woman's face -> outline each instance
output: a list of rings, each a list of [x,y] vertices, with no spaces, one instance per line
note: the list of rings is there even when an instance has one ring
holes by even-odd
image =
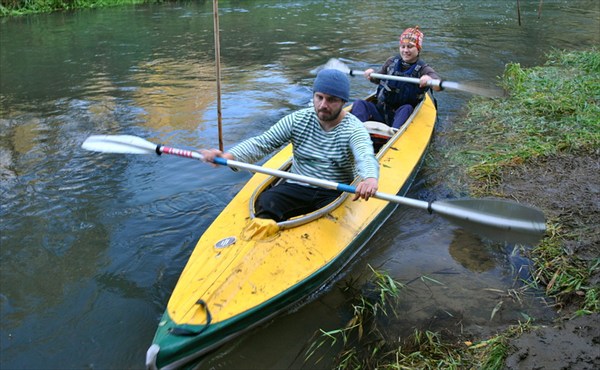
[[[400,52],[400,54],[403,60],[408,63],[412,63],[416,61],[417,60],[419,55],[419,51],[415,44],[410,42],[408,43],[402,43],[399,48]]]

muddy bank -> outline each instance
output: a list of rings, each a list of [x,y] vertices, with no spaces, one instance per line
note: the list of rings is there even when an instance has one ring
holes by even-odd
[[[479,197],[499,197],[511,199],[540,208],[546,216],[547,233],[539,245],[522,248],[522,253],[533,262],[531,284],[544,291],[558,318],[553,322],[534,321],[497,334],[492,340],[501,339],[503,348],[494,368],[523,369],[600,369],[600,175],[600,126],[598,122],[600,83],[600,52],[594,51],[552,52],[543,66],[524,69],[518,64],[507,64],[501,83],[507,93],[504,99],[486,100],[474,99],[463,116],[452,123],[452,127],[440,135],[436,152],[437,165],[445,175],[444,180],[456,193]]]
[[[600,157],[597,152],[592,154],[563,154],[538,160],[529,164],[504,170],[501,176],[502,180],[498,190],[507,196],[522,202],[534,202],[535,206],[543,209],[548,220],[552,222],[560,222],[561,226],[574,235],[565,242],[564,249],[569,256],[588,262],[600,256]],[[590,283],[597,284],[600,280],[600,272],[596,271],[595,275]]]
[[[598,313],[569,320],[562,320],[550,326],[541,326],[510,341],[510,354],[505,363],[506,369],[557,369],[590,370],[600,368],[600,317]]]
[[[559,222],[564,232],[572,236],[564,242],[563,248],[568,257],[588,265],[600,256],[600,175],[600,157],[597,152],[589,154],[562,154],[505,170],[498,191],[518,201],[531,202],[543,209],[550,222]],[[582,305],[583,296],[579,290],[563,295],[556,305],[557,312],[562,316],[555,324],[538,327],[509,342],[509,355],[505,363],[507,369],[600,369],[600,315],[596,313],[573,317]],[[600,280],[600,274],[597,268],[588,283],[597,286]]]

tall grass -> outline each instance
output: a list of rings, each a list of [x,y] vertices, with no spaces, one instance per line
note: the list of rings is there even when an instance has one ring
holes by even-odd
[[[518,64],[507,64],[501,83],[505,90],[509,92],[509,98],[492,100],[479,98],[471,100],[467,108],[468,113],[464,121],[457,128],[460,134],[469,144],[468,150],[457,148],[452,149],[451,161],[466,168],[469,176],[486,183],[476,191],[487,191],[497,185],[501,168],[505,166],[516,165],[541,156],[548,156],[562,152],[591,152],[597,150],[600,145],[600,64],[600,53],[597,49],[589,51],[565,53],[554,51],[548,54],[548,59],[544,66],[524,69]]]
[[[385,357],[382,353],[386,346],[386,336],[382,328],[382,320],[389,315],[396,315],[395,308],[400,298],[400,293],[406,286],[396,281],[384,272],[376,271],[369,266],[372,271],[372,279],[362,293],[350,284],[344,288],[351,296],[351,304],[353,312],[351,317],[343,328],[328,331],[320,330],[317,338],[311,345],[306,354],[306,360],[317,357],[327,346],[339,349],[335,358],[335,368],[340,369],[355,369],[367,367]],[[317,363],[321,360],[317,359]]]

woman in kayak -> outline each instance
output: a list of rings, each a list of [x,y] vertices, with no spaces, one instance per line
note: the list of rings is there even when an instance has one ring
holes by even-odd
[[[377,104],[364,100],[355,100],[351,112],[363,122],[371,120],[385,123],[394,128],[399,128],[413,112],[415,106],[423,99],[424,95],[429,89],[427,82],[432,79],[440,79],[439,75],[430,66],[420,59],[420,53],[422,49],[423,34],[418,27],[406,29],[400,36],[399,49],[400,55],[389,57],[377,73],[405,77],[419,78],[420,84],[398,81],[372,78],[371,74],[376,71],[371,68],[364,71],[364,76],[371,82],[379,85],[377,89]],[[440,91],[440,87],[434,85],[433,90]]]

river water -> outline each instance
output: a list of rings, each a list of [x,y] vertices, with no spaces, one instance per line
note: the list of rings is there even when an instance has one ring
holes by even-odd
[[[250,176],[180,158],[90,153],[79,147],[90,134],[133,134],[158,143],[189,149],[218,146],[218,138],[212,0],[65,12],[0,19],[0,164],[1,194],[0,369],[143,369],[145,354],[172,290],[199,236]],[[265,130],[284,115],[310,103],[313,69],[336,57],[358,70],[377,66],[396,51],[398,34],[406,27],[419,25],[425,33],[423,58],[447,80],[495,85],[506,63],[516,62],[526,67],[542,64],[550,49],[585,49],[600,43],[600,9],[597,0],[545,1],[538,17],[538,1],[521,1],[521,27],[517,21],[516,1],[439,1],[426,3],[421,1],[219,1],[223,133],[225,148]],[[399,336],[417,329],[494,330],[530,317],[542,322],[552,317],[539,294],[516,295],[528,263],[512,253],[512,246],[490,245],[428,213],[400,207],[369,243],[365,252],[335,285],[320,293],[314,300],[224,346],[199,364],[199,368],[312,368],[318,365],[303,364],[304,352],[316,330],[340,328],[351,311],[338,287],[352,281],[363,281],[370,276],[370,266],[388,272],[409,287],[400,308],[403,320],[398,326]],[[438,94],[440,131],[450,129],[470,96],[450,91]],[[410,195],[426,200],[447,196],[426,163]],[[364,96],[374,87],[358,76],[352,80],[352,99]]]

